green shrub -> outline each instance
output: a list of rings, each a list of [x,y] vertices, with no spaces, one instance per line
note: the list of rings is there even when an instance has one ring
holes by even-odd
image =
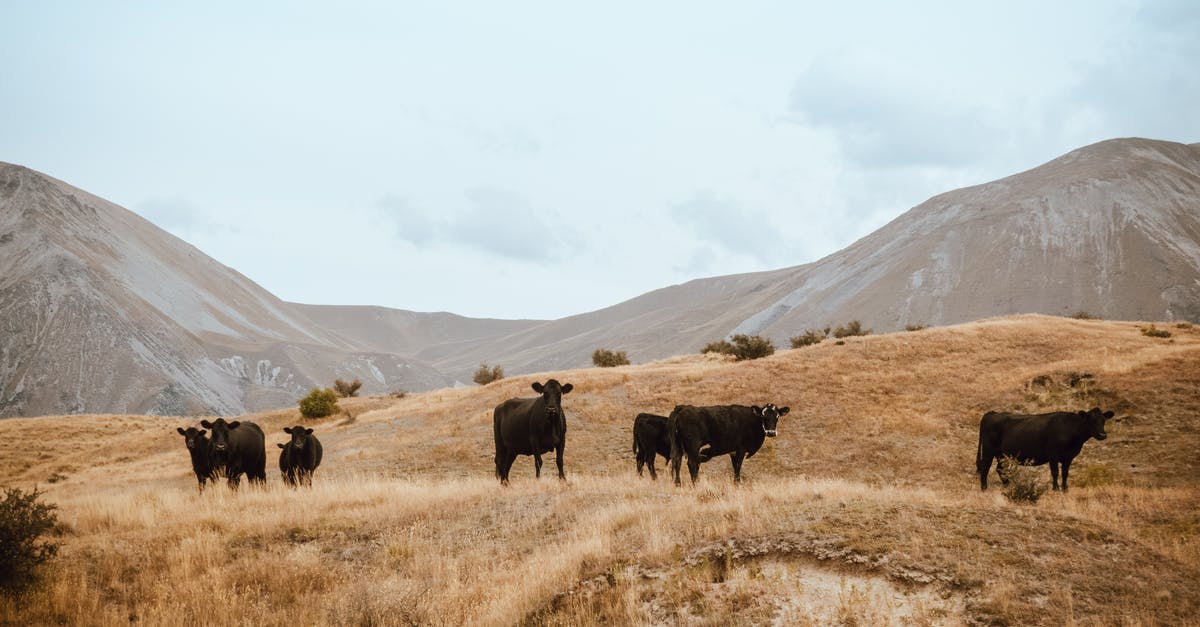
[[[38,497],[44,494],[35,489],[27,493],[15,488],[6,488],[4,500],[0,502],[0,589],[13,592],[21,591],[35,579],[38,567],[55,555],[58,548],[56,544],[40,538],[55,527],[57,520],[54,510],[57,506],[38,502]]]
[[[1158,329],[1153,323],[1146,327],[1141,328],[1141,333],[1145,336],[1159,338],[1170,338],[1172,333],[1164,329]]]
[[[473,376],[473,381],[480,385],[486,385],[490,383],[504,378],[504,372],[502,367],[498,365],[490,367],[485,362],[480,364],[479,368],[475,372]]]
[[[806,330],[800,335],[794,336],[790,338],[790,343],[792,348],[799,348],[819,343],[828,337],[828,327],[824,332],[810,329]]]
[[[356,379],[352,382],[347,382],[337,378],[334,383],[334,390],[342,397],[352,397],[357,396],[357,392],[362,386],[362,382],[358,379]]]
[[[833,336],[840,339],[847,337],[868,335],[872,333],[872,329],[863,329],[861,322],[858,320],[852,320],[844,327],[839,325],[833,332]]]
[[[1037,478],[1042,474],[1029,467],[1021,466],[1014,457],[1004,456],[998,473],[1008,482],[1001,492],[1012,502],[1035,504],[1049,487]]]
[[[613,367],[631,364],[628,358],[624,351],[613,351],[601,348],[594,351],[592,358],[593,364],[598,367]]]
[[[305,418],[320,418],[329,416],[339,411],[339,407],[337,403],[338,393],[328,388],[323,389],[313,388],[306,397],[298,401],[300,412]]]
[[[738,361],[755,359],[768,356],[775,352],[775,347],[770,340],[757,335],[753,336],[742,334],[738,334],[731,337],[731,341],[722,340],[706,345],[701,352],[706,353],[714,352],[733,356]]]

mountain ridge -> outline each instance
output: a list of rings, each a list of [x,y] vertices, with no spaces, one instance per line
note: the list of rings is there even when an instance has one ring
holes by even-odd
[[[233,413],[291,404],[309,387],[328,384],[335,377],[363,379],[366,394],[401,389],[416,391],[466,382],[479,362],[501,365],[512,375],[587,366],[595,348],[624,350],[638,363],[696,351],[706,343],[736,333],[761,334],[784,346],[789,336],[855,319],[882,332],[913,325],[941,325],[1021,312],[1066,315],[1080,312],[1113,319],[1200,320],[1200,146],[1130,137],[1094,143],[1005,178],[937,194],[839,251],[812,262],[775,270],[702,278],[654,290],[605,308],[554,320],[487,319],[368,306],[315,305],[284,302],[239,273],[123,208],[28,168],[0,163],[0,324],[6,333],[0,340],[0,415],[116,411],[159,413]]]

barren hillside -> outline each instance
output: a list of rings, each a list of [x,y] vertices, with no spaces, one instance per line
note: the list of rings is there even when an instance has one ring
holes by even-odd
[[[544,373],[478,387],[347,401],[349,413],[311,423],[328,451],[312,491],[288,491],[270,466],[267,489],[197,491],[177,427],[194,420],[129,416],[75,416],[0,421],[0,485],[43,488],[61,510],[63,553],[39,591],[19,605],[0,601],[0,623],[180,624],[199,616],[214,624],[370,623],[375,624],[730,624],[1195,624],[1200,611],[1200,525],[1196,468],[1200,439],[1200,328],[1167,324],[1169,339],[1143,336],[1144,324],[1020,316],[907,333],[851,338],[739,363],[695,355],[639,366]],[[1098,406],[1117,411],[1105,442],[1089,441],[1073,468],[1071,493],[1047,495],[1035,505],[1011,504],[995,490],[980,494],[973,466],[979,415],[989,409],[1039,411]],[[734,487],[723,459],[704,465],[698,486],[678,489],[634,475],[630,425],[637,411],[666,412],[677,403],[774,403],[792,407],[775,438],[745,464],[746,484]],[[492,476],[491,407],[551,375],[576,387],[564,400],[568,417],[567,482],[533,479],[531,459],[518,459],[510,489],[500,489]],[[243,416],[264,426],[271,450],[299,416],[290,410]]]

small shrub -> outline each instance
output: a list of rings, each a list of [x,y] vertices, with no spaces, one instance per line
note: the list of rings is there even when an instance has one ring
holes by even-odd
[[[592,358],[593,364],[598,367],[613,367],[631,364],[628,358],[624,351],[613,351],[601,348],[594,351]]]
[[[718,341],[709,343],[702,348],[701,352],[702,354],[715,353],[727,355],[732,355],[735,349],[733,345],[726,340],[720,340]]]
[[[490,383],[504,378],[504,372],[502,367],[498,365],[491,367],[485,362],[480,364],[479,368],[475,372],[473,376],[473,381],[480,385],[486,385]]]
[[[53,529],[57,523],[54,505],[38,502],[38,498],[43,494],[36,489],[26,493],[16,488],[6,488],[4,500],[0,502],[0,589],[15,592],[23,590],[35,579],[38,567],[55,555],[58,548],[56,543],[40,538]]]
[[[793,349],[817,344],[828,337],[828,327],[824,332],[810,329],[806,330],[800,335],[791,337],[789,341]]]
[[[858,320],[852,320],[844,327],[839,325],[833,332],[833,336],[838,339],[854,336],[864,336],[872,333],[872,329],[863,329],[861,322]]]
[[[407,397],[408,393],[406,390],[395,390],[389,393],[390,398],[398,399],[402,399]]]
[[[738,334],[731,337],[731,341],[722,340],[708,344],[702,349],[702,353],[714,352],[733,356],[738,361],[755,359],[768,356],[775,352],[775,348],[771,340],[755,335]]]
[[[1193,328],[1193,324],[1187,321],[1183,321],[1176,324],[1176,328],[1180,329],[1189,330]]]
[[[1080,310],[1071,315],[1071,318],[1083,320],[1092,320],[1097,318],[1088,312]]]
[[[928,325],[920,324],[910,324],[905,326],[905,330],[908,332],[914,332],[926,329]]]
[[[358,391],[362,386],[362,382],[356,378],[353,382],[347,382],[341,379],[336,379],[333,388],[340,397],[353,397],[357,396]]]
[[[1007,480],[1008,484],[1003,488],[1002,492],[1011,502],[1035,504],[1049,487],[1037,478],[1041,474],[1031,468],[1020,465],[1015,458],[1007,456],[1003,458],[1000,474],[1002,478]]]
[[[770,340],[757,335],[753,336],[749,336],[744,334],[733,335],[732,339],[735,349],[733,354],[738,361],[762,358],[773,354],[776,350],[773,344]]]
[[[323,418],[338,412],[340,408],[337,403],[338,393],[330,388],[323,389],[313,388],[306,397],[298,401],[300,413],[307,418]]]
[[[1164,329],[1158,329],[1153,323],[1146,327],[1141,328],[1141,333],[1145,336],[1159,338],[1170,338],[1172,333]]]

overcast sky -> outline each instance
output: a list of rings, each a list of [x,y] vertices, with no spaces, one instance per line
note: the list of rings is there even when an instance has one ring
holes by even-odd
[[[130,208],[289,301],[330,304],[364,304],[492,317],[554,318],[608,306],[648,291],[695,278],[799,265],[834,252],[937,193],[1022,171],[1083,145],[1112,137],[1139,136],[1190,143],[1200,141],[1200,2],[699,3],[695,2],[564,3],[32,2],[0,0],[0,160],[29,166]]]

